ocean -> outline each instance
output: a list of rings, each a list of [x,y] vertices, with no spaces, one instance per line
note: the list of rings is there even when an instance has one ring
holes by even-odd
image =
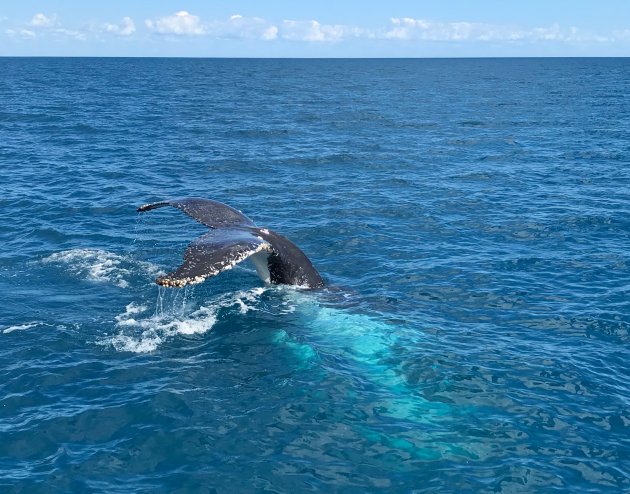
[[[630,59],[220,59],[0,58],[0,444],[0,490],[4,493],[232,493],[269,492],[410,493],[629,492],[630,481]],[[243,211],[258,224],[287,236],[306,253],[327,283],[323,290],[265,285],[247,262],[191,288],[158,288],[154,278],[179,266],[187,244],[207,230],[173,207],[137,214],[141,203],[187,197],[215,199]]]

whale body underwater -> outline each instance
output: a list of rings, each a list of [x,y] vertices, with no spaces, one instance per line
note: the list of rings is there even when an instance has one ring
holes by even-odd
[[[226,270],[247,259],[252,261],[260,278],[267,283],[303,286],[309,288],[319,288],[324,286],[324,281],[307,256],[293,243],[283,236],[269,229],[257,227],[253,221],[236,209],[217,201],[199,198],[185,198],[145,204],[139,207],[137,212],[144,212],[167,206],[175,207],[202,224],[210,228],[209,232],[194,240],[186,249],[183,264],[174,271],[156,279],[157,284],[168,287],[181,287],[199,283]]]
[[[273,331],[269,342],[288,348],[298,368],[308,368],[322,380],[335,382],[342,388],[348,372],[369,391],[364,395],[349,393],[346,397],[358,409],[368,404],[374,411],[366,421],[354,423],[351,429],[376,447],[395,447],[410,458],[423,461],[455,456],[473,459],[480,453],[446,437],[451,417],[465,410],[456,411],[450,404],[428,400],[406,379],[404,357],[398,353],[406,347],[408,328],[392,325],[371,316],[323,304],[317,295],[301,290],[283,290],[281,286],[238,293],[243,297],[253,303],[273,294],[296,309],[290,312],[297,323],[299,338],[294,338],[284,329]],[[298,285],[310,288],[324,287],[323,280],[306,255],[292,242],[275,232],[258,226],[238,210],[217,201],[197,198],[187,198],[147,204],[137,209],[143,212],[166,206],[177,208],[209,228],[209,232],[193,241],[186,249],[183,264],[174,271],[156,279],[156,284],[167,287],[180,287],[200,283],[248,258],[252,260],[259,276],[267,283],[274,285]],[[160,341],[159,331],[145,328],[141,321],[142,332],[141,340]],[[395,419],[404,429],[404,433],[394,433],[380,425],[381,421],[388,422]],[[225,301],[222,294],[214,303],[216,310],[229,311],[233,304]],[[172,321],[167,319],[166,326],[160,318],[165,315],[159,309],[149,322],[156,321],[164,327],[172,327]],[[125,331],[138,322],[131,306],[133,318],[123,324]],[[343,362],[343,371],[335,372],[337,365],[329,362]],[[128,342],[130,338],[121,334],[119,341]],[[243,303],[241,299],[239,312],[243,313]],[[331,364],[317,365],[319,361]]]

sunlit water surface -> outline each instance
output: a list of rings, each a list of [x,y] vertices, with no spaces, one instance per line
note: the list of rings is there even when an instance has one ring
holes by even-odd
[[[3,493],[72,492],[620,492],[630,490],[630,61],[626,59],[352,60],[0,59],[0,294],[0,488]],[[241,209],[257,223],[287,235],[306,252],[327,281],[328,289],[313,291],[265,286],[246,263],[194,288],[159,290],[152,280],[179,265],[186,244],[205,229],[173,208],[138,216],[134,207],[149,201],[188,196],[210,197]]]

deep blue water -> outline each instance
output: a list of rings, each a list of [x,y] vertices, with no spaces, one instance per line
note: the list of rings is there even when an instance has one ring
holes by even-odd
[[[276,492],[628,492],[630,482],[630,59],[354,60],[30,59],[0,59],[0,484],[1,492]],[[191,289],[158,289],[154,277],[178,266],[187,244],[205,229],[173,208],[138,215],[134,208],[149,201],[190,196],[212,198],[239,208],[260,225],[275,229],[302,247],[325,278],[329,288],[317,292],[264,286],[250,265],[240,266]]]

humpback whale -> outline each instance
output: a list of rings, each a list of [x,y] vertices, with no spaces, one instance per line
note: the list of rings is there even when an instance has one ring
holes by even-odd
[[[296,285],[317,288],[325,286],[323,280],[308,258],[298,247],[285,237],[269,229],[257,227],[253,221],[236,209],[217,201],[198,198],[185,198],[141,205],[136,211],[143,212],[167,206],[175,207],[202,224],[210,228],[209,232],[194,240],[186,249],[183,264],[175,270],[156,279],[157,284],[168,287],[181,287],[202,282],[207,278],[229,269],[247,258],[251,259],[260,278],[266,283]]]

